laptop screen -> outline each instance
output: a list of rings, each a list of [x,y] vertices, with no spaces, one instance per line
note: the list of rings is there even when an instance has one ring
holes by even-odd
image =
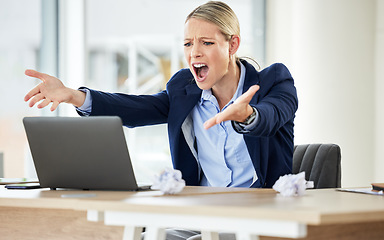
[[[23,121],[37,174],[41,187],[58,188],[91,189],[94,190],[138,190],[123,130],[121,118],[113,116],[102,116],[98,117],[25,117]]]

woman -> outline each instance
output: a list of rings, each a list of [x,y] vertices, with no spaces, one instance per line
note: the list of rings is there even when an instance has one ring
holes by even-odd
[[[85,88],[76,90],[65,87],[59,79],[33,70],[26,70],[26,75],[38,78],[43,81],[24,97],[31,107],[40,101],[37,108],[42,108],[52,103],[51,110],[54,111],[61,102],[69,103],[75,105],[80,115],[115,115],[120,116],[125,126],[130,127],[167,123],[173,166],[181,171],[187,185],[197,185],[227,187],[271,187],[281,175],[291,173],[293,148],[293,122],[298,103],[293,80],[287,68],[281,64],[275,64],[259,72],[249,63],[235,56],[240,44],[240,30],[237,17],[230,7],[221,2],[209,2],[200,6],[190,13],[186,19],[184,33],[184,54],[190,70],[182,69],[170,79],[165,90],[153,95],[132,95],[107,93]]]

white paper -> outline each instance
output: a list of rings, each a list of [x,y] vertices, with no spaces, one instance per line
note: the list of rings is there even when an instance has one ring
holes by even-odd
[[[311,181],[306,181],[305,178],[305,172],[300,172],[302,173],[294,174],[289,174],[282,176],[277,180],[273,186],[274,190],[279,192],[282,196],[301,196],[305,194],[305,190],[308,188],[313,188],[314,186],[313,182]]]
[[[182,178],[182,175],[180,171],[175,169],[167,168],[160,175],[156,175],[154,179],[153,184],[150,189],[159,190],[164,194],[175,194],[181,192],[182,190],[185,186],[185,182]]]

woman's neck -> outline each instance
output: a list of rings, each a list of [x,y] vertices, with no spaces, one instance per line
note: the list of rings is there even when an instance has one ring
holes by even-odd
[[[228,73],[224,76],[222,80],[212,87],[212,93],[216,98],[218,102],[220,109],[224,109],[223,108],[233,97],[237,89],[240,78],[240,67],[241,66],[237,65],[236,61],[234,61],[229,63]]]

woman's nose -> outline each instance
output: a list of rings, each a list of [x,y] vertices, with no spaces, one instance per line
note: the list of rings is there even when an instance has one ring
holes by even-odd
[[[194,44],[192,47],[191,53],[191,57],[196,58],[201,57],[202,55],[200,47],[199,48],[198,44]]]

